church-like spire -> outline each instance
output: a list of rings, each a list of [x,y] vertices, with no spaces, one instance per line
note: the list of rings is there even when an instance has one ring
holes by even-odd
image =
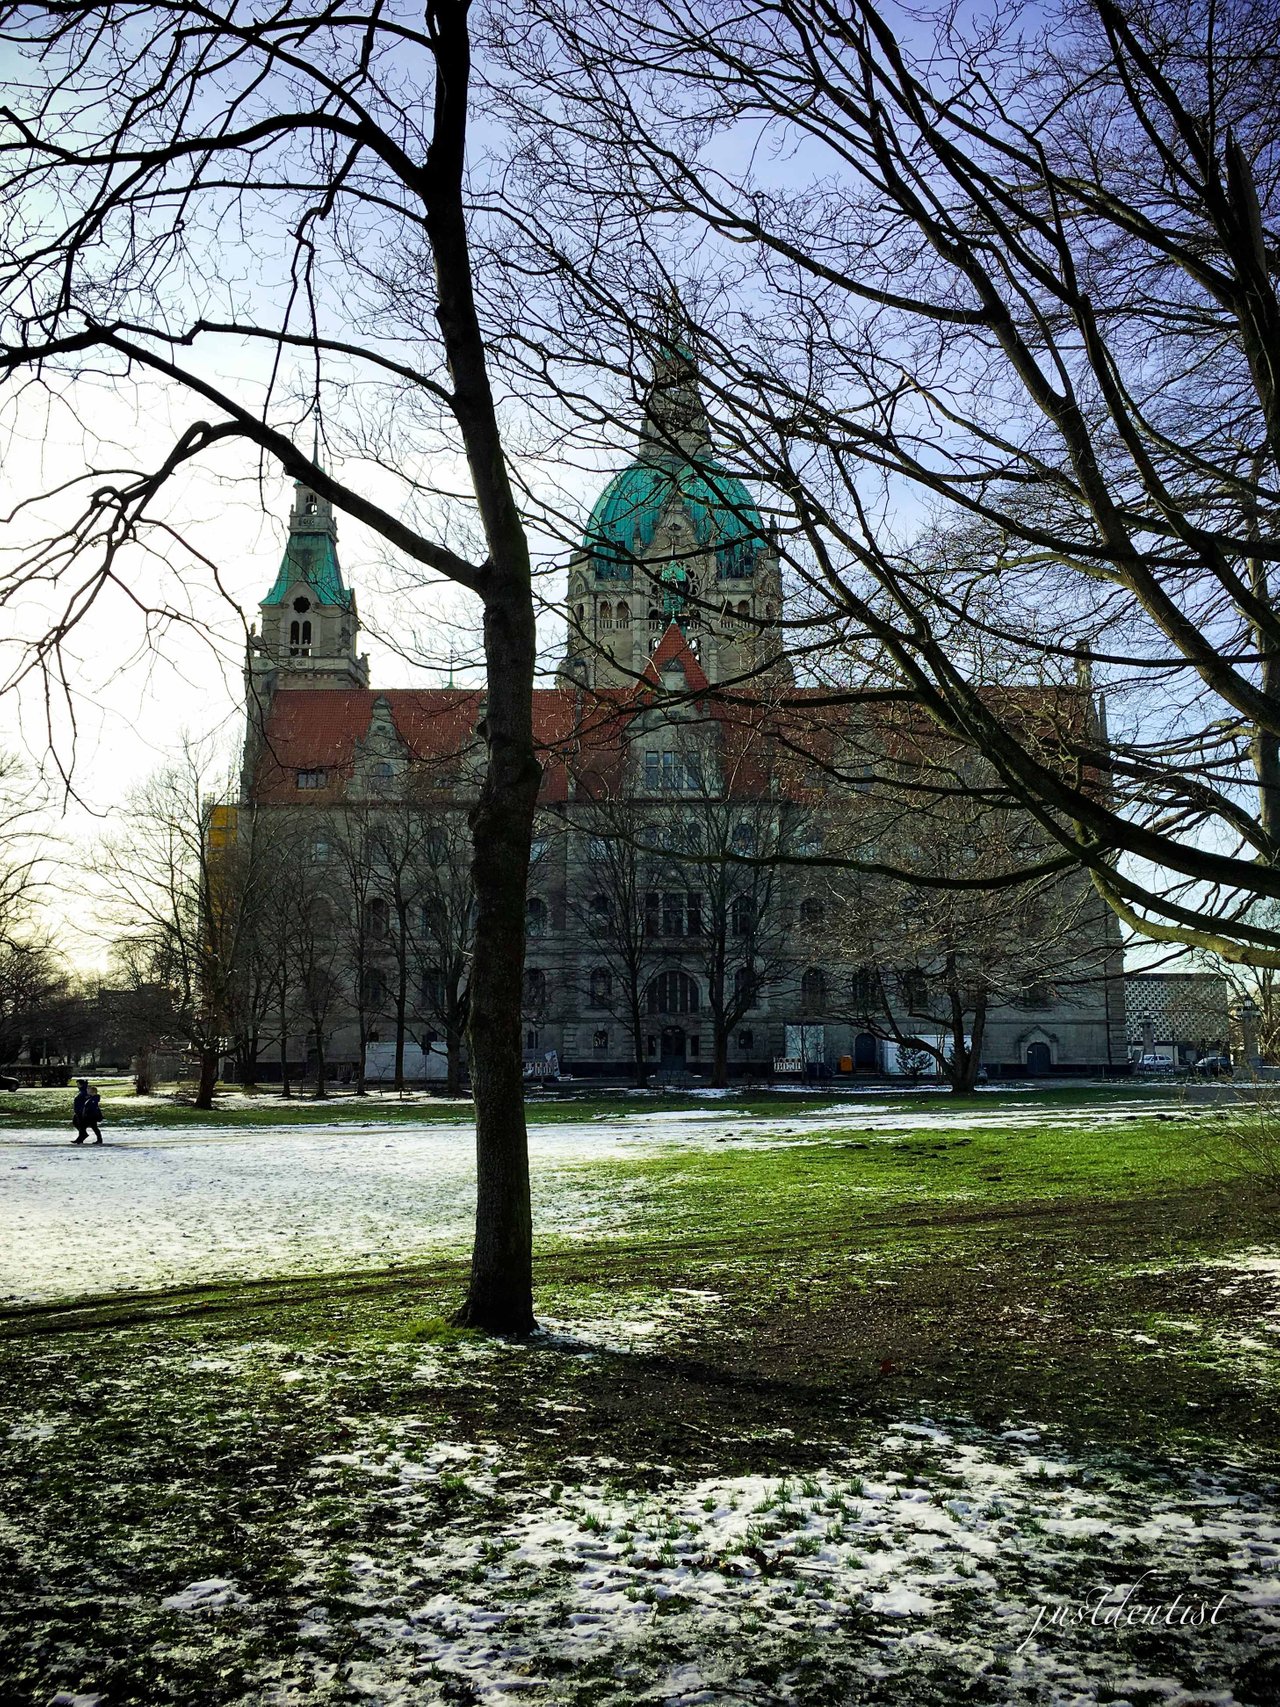
[[[297,481],[289,520],[289,538],[276,580],[263,602],[264,606],[282,605],[299,583],[304,583],[318,604],[353,611],[353,595],[344,582],[337,554],[337,521],[331,501],[302,481]],[[317,428],[312,460],[319,466],[319,445]]]
[[[644,417],[640,437],[640,456],[646,459],[678,457],[694,461],[704,459],[711,454],[710,426],[701,395],[697,365],[688,338],[688,325],[675,290],[659,319],[658,336],[653,372],[645,397]]]

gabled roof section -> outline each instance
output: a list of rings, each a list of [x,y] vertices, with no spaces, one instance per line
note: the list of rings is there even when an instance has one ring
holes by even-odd
[[[684,675],[685,691],[698,694],[708,689],[709,681],[699,661],[690,648],[687,637],[674,619],[669,624],[658,645],[650,656],[639,682],[639,688],[665,688],[664,675],[674,664],[679,666]]]

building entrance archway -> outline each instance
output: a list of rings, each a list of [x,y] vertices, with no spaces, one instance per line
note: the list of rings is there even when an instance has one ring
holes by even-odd
[[[1036,1075],[1047,1075],[1051,1070],[1052,1063],[1050,1046],[1042,1041],[1033,1041],[1026,1046],[1026,1064],[1029,1071]]]

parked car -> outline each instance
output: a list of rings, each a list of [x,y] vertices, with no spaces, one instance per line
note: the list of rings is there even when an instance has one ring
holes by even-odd
[[[1228,1077],[1233,1075],[1233,1065],[1229,1055],[1215,1054],[1202,1057],[1195,1062],[1192,1071],[1196,1076],[1219,1077]]]
[[[11,1091],[17,1091],[20,1087],[20,1082],[17,1078],[6,1075],[0,1074],[0,1090]]]
[[[1139,1056],[1132,1062],[1132,1070],[1136,1073],[1172,1073],[1178,1070],[1176,1063],[1165,1057],[1153,1054]]]

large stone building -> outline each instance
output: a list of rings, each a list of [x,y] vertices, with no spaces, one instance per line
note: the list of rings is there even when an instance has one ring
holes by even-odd
[[[677,350],[658,363],[633,459],[606,485],[568,569],[568,638],[555,686],[535,690],[535,729],[545,765],[529,890],[525,1041],[531,1062],[553,1053],[566,1072],[623,1075],[641,1069],[699,1077],[803,1071],[866,1073],[928,1069],[951,1005],[936,941],[893,937],[909,905],[891,907],[881,940],[862,929],[877,912],[867,882],[813,856],[848,850],[873,833],[875,756],[883,776],[901,768],[908,738],[795,683],[779,641],[783,594],[777,553],[747,488],[717,465],[692,363]],[[387,1056],[397,1037],[411,1074],[420,1049],[460,1029],[468,950],[463,815],[477,779],[482,694],[468,689],[376,690],[359,650],[356,596],[343,579],[331,506],[299,486],[284,558],[249,645],[244,803],[299,827],[308,851],[291,894],[312,956],[296,987],[315,984],[315,917],[331,932],[324,1002],[293,1001],[288,1058],[299,1069],[322,1049],[331,1073]],[[1110,919],[1077,891],[1042,964],[987,952],[969,1017],[987,1072],[1103,1071],[1126,1060],[1119,950]],[[977,988],[971,966],[960,992]],[[1028,934],[1015,920],[1011,945]]]

